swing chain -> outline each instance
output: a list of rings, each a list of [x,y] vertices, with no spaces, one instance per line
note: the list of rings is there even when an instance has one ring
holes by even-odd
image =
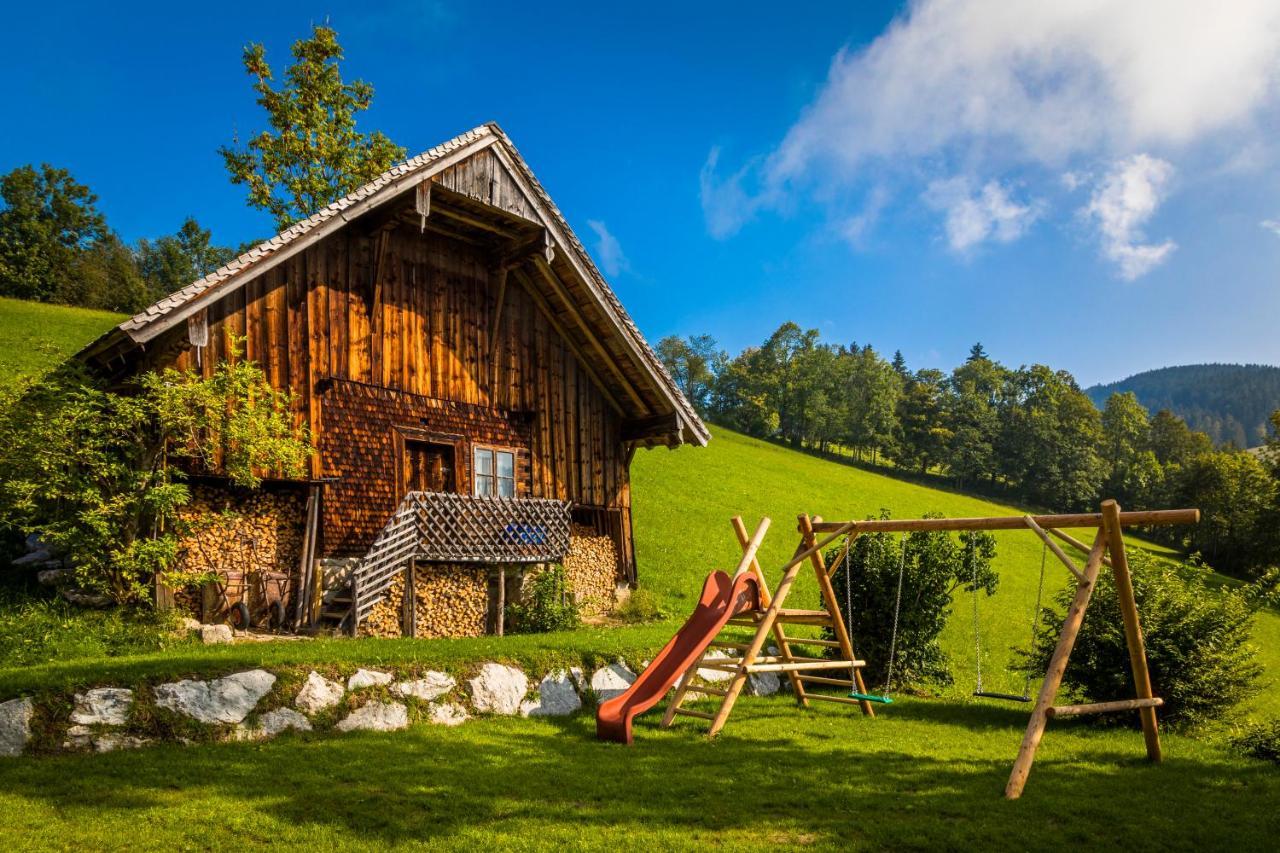
[[[969,564],[972,593],[973,620],[974,630],[976,678],[975,693],[983,693],[982,667],[981,663],[982,655],[980,631],[979,596],[977,570],[974,558],[974,538],[970,537],[968,542],[967,555]]]
[[[886,677],[882,692],[887,693],[891,687],[896,657],[896,643],[898,632],[903,585],[907,539],[908,534],[904,533],[901,541],[896,594],[888,662]]]

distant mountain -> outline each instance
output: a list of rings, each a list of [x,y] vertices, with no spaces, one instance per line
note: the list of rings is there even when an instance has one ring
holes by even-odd
[[[1163,368],[1140,373],[1118,382],[1090,387],[1086,392],[1100,408],[1112,393],[1130,391],[1153,413],[1167,408],[1182,418],[1194,429],[1206,432],[1216,444],[1233,443],[1241,448],[1261,445],[1268,432],[1268,417],[1280,407],[1280,367],[1261,365],[1201,364]]]

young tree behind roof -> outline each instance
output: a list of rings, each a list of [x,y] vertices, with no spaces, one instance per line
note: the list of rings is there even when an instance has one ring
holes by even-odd
[[[405,155],[405,150],[377,131],[366,134],[356,130],[356,114],[370,108],[374,87],[364,81],[343,82],[338,66],[344,55],[333,29],[317,24],[310,38],[296,41],[291,49],[294,59],[279,89],[272,87],[274,76],[261,44],[249,44],[242,55],[245,69],[255,80],[253,88],[271,126],[249,139],[243,150],[226,145],[219,149],[233,183],[248,185],[248,204],[273,214],[280,229],[309,216],[379,176]]]

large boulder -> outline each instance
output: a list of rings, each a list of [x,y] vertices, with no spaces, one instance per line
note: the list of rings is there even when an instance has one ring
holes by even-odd
[[[0,703],[0,756],[17,756],[21,754],[31,735],[30,726],[34,711],[34,704],[29,696]]]
[[[700,667],[695,674],[706,683],[718,683],[732,680],[734,673],[725,669]],[[736,661],[735,657],[722,650],[716,650],[706,654],[702,662],[713,661],[719,663]]]
[[[181,713],[205,724],[240,723],[255,708],[259,700],[270,691],[276,680],[276,676],[264,670],[259,669],[239,673],[209,682],[187,680],[161,685],[155,688],[155,702],[158,707]]]
[[[572,714],[583,706],[570,674],[563,670],[546,675],[539,684],[538,695],[536,699],[523,702],[520,706],[520,713],[525,716],[564,716]]]
[[[347,688],[352,691],[369,687],[386,685],[391,683],[393,676],[389,673],[373,670],[368,670],[361,668],[348,679]]]
[[[336,727],[340,731],[347,732],[356,730],[377,731],[393,731],[407,728],[408,724],[407,707],[401,703],[373,702],[358,709],[339,722]]]
[[[478,675],[470,680],[469,684],[474,708],[479,712],[509,715],[517,714],[528,690],[528,679],[520,669],[492,662],[482,665]]]
[[[133,691],[129,689],[108,687],[92,689],[75,695],[75,706],[70,718],[72,723],[82,726],[100,725],[105,726],[123,726],[126,722],[133,703]]]
[[[429,671],[421,678],[399,682],[392,687],[392,692],[403,698],[412,698],[429,702],[437,699],[447,694],[456,687],[456,680],[444,672]]]
[[[624,662],[620,661],[600,669],[593,673],[590,680],[590,686],[600,702],[613,698],[623,693],[635,682],[637,675]]]
[[[750,673],[747,680],[746,689],[749,695],[762,696],[775,695],[781,688],[781,680],[778,674],[773,672]]]
[[[231,627],[225,624],[205,624],[198,627],[201,643],[208,645],[219,644],[230,644],[234,642],[234,633]]]
[[[252,725],[242,723],[236,728],[235,737],[241,740],[258,740],[271,739],[288,730],[311,731],[312,727],[307,717],[297,711],[287,708],[280,708],[264,714]]]
[[[340,682],[329,680],[311,670],[304,685],[295,698],[294,705],[306,714],[314,714],[336,706],[341,700],[345,693],[345,688]]]

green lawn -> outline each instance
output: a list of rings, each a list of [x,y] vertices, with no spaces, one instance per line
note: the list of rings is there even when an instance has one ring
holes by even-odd
[[[0,377],[30,376],[43,373],[63,359],[79,350],[126,317],[114,313],[0,298]]]

